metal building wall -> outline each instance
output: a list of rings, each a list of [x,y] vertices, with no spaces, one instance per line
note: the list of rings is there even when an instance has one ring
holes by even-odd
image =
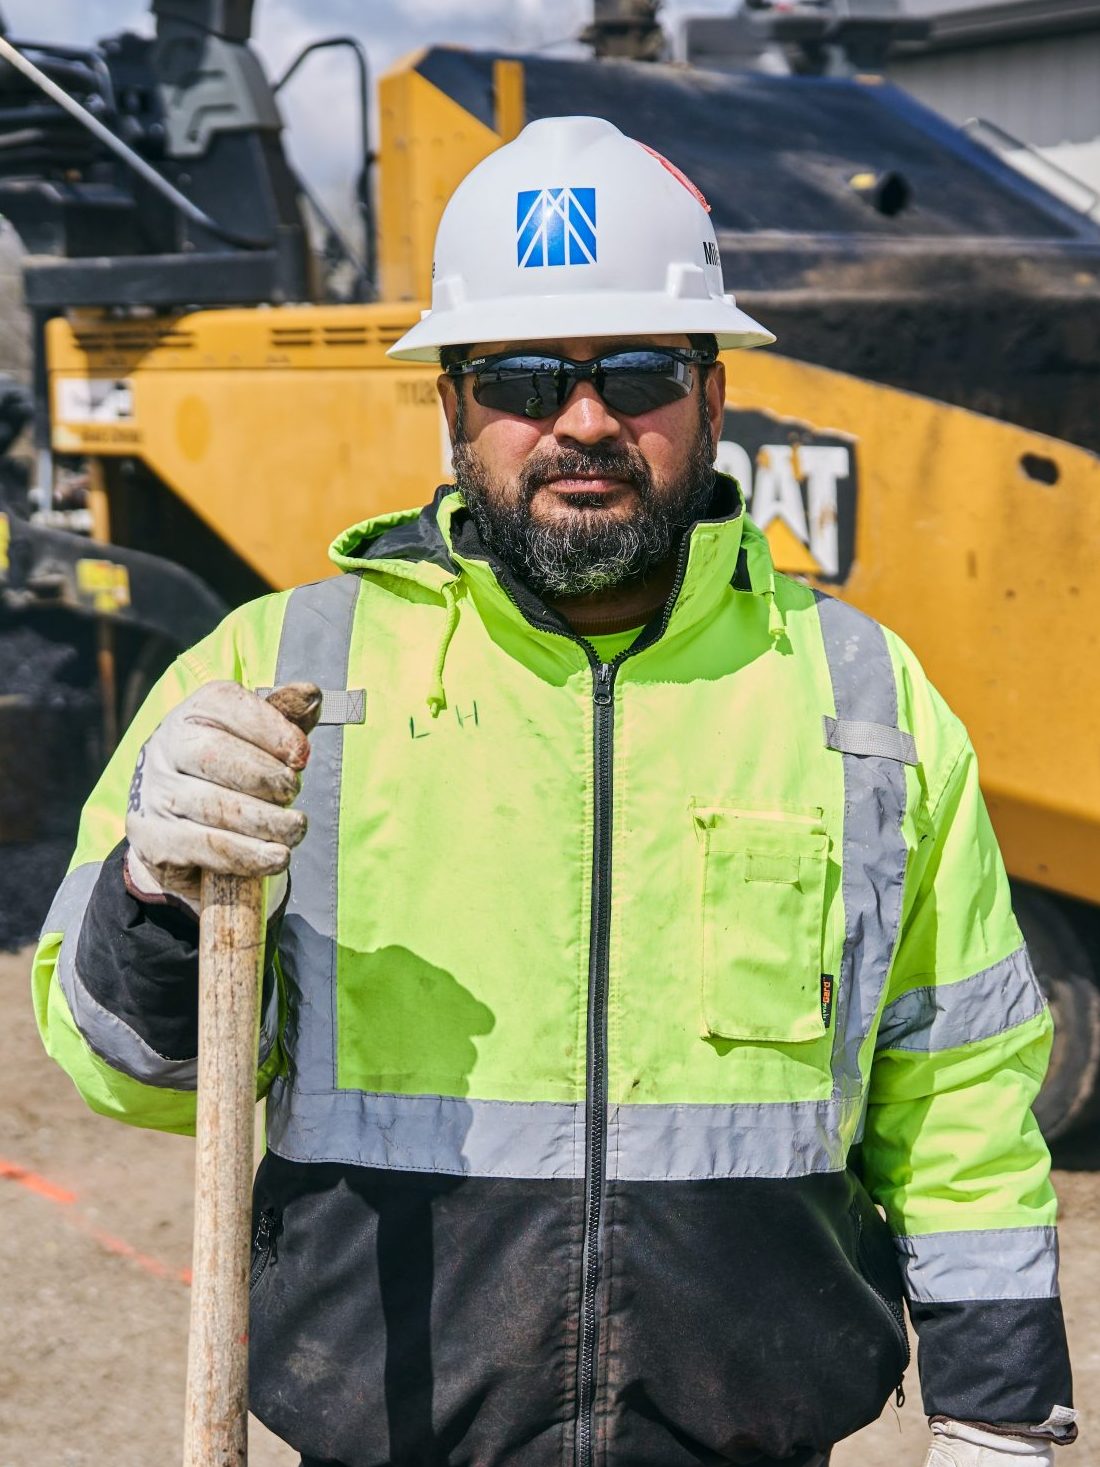
[[[1037,38],[890,61],[889,78],[956,123],[976,115],[986,117],[1036,147],[1087,142],[1100,138],[1100,31],[1081,34]]]
[[[1085,188],[1074,186],[1025,152],[1009,149],[1005,155],[1023,170],[1085,212],[1100,213],[1100,29],[1070,34],[1039,36],[891,59],[887,69],[890,80],[959,125],[974,117],[990,120],[1081,181]]]

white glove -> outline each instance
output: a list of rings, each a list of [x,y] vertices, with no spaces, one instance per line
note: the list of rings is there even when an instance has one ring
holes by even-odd
[[[932,1428],[933,1440],[923,1467],[1008,1467],[1012,1464],[1024,1464],[1028,1467],[1053,1467],[1054,1449],[1050,1441],[1045,1439],[1030,1441],[1017,1437],[1008,1437],[952,1421],[934,1423]]]
[[[305,815],[287,808],[299,792],[300,774],[309,757],[309,740],[295,725],[257,695],[233,682],[213,682],[197,690],[169,713],[140,750],[131,786],[126,820],[128,881],[136,896],[156,900],[172,895],[197,912],[202,870],[253,877],[269,876],[286,871],[292,849],[306,833]],[[286,878],[269,889],[269,911],[282,900]]]

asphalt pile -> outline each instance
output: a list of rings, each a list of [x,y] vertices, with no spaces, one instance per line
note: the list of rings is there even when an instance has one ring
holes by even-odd
[[[48,615],[32,620],[0,613],[0,950],[13,951],[36,938],[72,853],[81,808],[101,762],[98,744],[98,703],[90,645],[73,645],[70,620],[64,635]]]

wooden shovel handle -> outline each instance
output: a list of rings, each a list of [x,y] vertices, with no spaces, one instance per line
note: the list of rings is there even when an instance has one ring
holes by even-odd
[[[244,1467],[247,1461],[248,1334],[251,1197],[259,997],[266,931],[262,880],[203,872],[201,890],[196,1177],[192,1291],[183,1456],[184,1467]],[[312,684],[291,684],[274,690],[267,700],[308,734],[320,713],[321,693]]]

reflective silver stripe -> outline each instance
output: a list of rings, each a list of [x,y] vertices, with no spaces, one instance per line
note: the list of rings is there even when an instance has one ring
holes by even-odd
[[[320,714],[317,721],[318,725],[362,724],[365,720],[366,689],[322,689]],[[254,690],[259,697],[266,698],[273,691],[273,687],[259,687]],[[300,675],[303,680],[316,681],[304,673]]]
[[[75,869],[66,877],[53,902],[42,931],[65,933],[57,961],[57,977],[73,1019],[90,1049],[114,1069],[144,1083],[156,1087],[186,1090],[196,1088],[197,1059],[171,1060],[160,1055],[122,1019],[102,1006],[88,990],[77,967],[76,956],[83,919],[103,862],[92,862]],[[260,1032],[260,1064],[268,1058],[278,1033],[278,991],[274,983],[263,1014]]]
[[[823,718],[826,747],[844,753],[862,756],[879,756],[912,765],[919,764],[915,741],[912,735],[895,727],[867,721],[836,719],[827,715]]]
[[[198,1082],[198,1059],[165,1059],[123,1020],[92,998],[71,955],[77,944],[66,938],[56,970],[69,1010],[88,1046],[113,1069],[158,1090],[194,1090]],[[279,1033],[279,990],[272,983],[260,1028],[260,1065],[266,1062]]]
[[[74,1022],[90,1048],[114,1068],[135,1078],[178,1088],[195,1088],[195,1061],[172,1062],[157,1055],[125,1022],[102,1006],[88,991],[76,967],[76,955],[83,921],[92,892],[102,867],[102,861],[82,865],[67,876],[55,897],[42,932],[63,931],[64,935],[57,961],[57,977]],[[165,1078],[165,1066],[180,1066],[179,1077]]]
[[[584,1104],[511,1102],[425,1095],[376,1094],[357,1091],[318,1093],[290,1092],[281,1077],[271,1085],[267,1129],[269,1147],[284,1158],[296,1161],[334,1161],[370,1167],[457,1175],[543,1179],[569,1179],[584,1176]]]
[[[83,921],[92,892],[102,867],[102,862],[92,862],[77,868],[66,877],[54,899],[42,932],[63,931],[64,935],[57,961],[57,977],[73,1019],[89,1047],[112,1067],[137,1079],[174,1088],[195,1088],[195,1060],[169,1061],[158,1055],[120,1018],[103,1007],[88,991],[77,969],[76,956]]]
[[[344,725],[320,725],[311,736],[311,752],[297,805],[308,817],[310,836],[295,849],[290,862],[290,896],[282,927],[280,955],[288,996],[287,1047],[300,1082],[310,1091],[336,1086],[336,1049],[338,850]],[[348,574],[294,589],[286,606],[275,675],[275,684],[308,679],[326,688],[345,686],[356,603],[362,582],[358,575]]]
[[[103,1007],[87,990],[75,963],[77,932],[66,934],[58,961],[59,980],[73,1018],[90,1049],[114,1069],[148,1085],[181,1090],[196,1089],[197,1059],[172,1060],[159,1055],[123,1020]]]
[[[948,1232],[895,1238],[908,1298],[916,1303],[947,1303],[971,1300],[1012,1300],[1049,1298],[1058,1295],[1058,1235],[1054,1226]]]
[[[585,1104],[499,1101],[467,1098],[340,1091],[321,1093],[293,1092],[281,1077],[272,1086],[268,1116],[268,1145],[285,1159],[308,1162],[332,1161],[371,1167],[461,1175],[539,1179],[576,1179],[584,1176]],[[717,1178],[792,1177],[843,1170],[859,1106],[857,1100],[787,1104],[659,1104],[612,1106],[608,1117],[608,1178],[626,1181],[712,1180]]]
[[[89,900],[103,863],[97,861],[86,863],[72,870],[66,875],[53,899],[52,903],[41,929],[41,936],[51,933],[66,933],[80,925]]]
[[[58,976],[72,1016],[90,1049],[114,1069],[149,1086],[179,1090],[195,1090],[197,1082],[197,1058],[171,1059],[160,1055],[123,1020],[103,1007],[88,991],[73,958],[76,944],[66,937],[59,960]],[[278,1032],[278,992],[273,984],[261,1022],[259,1061],[261,1066],[269,1056]]]
[[[884,1008],[875,1048],[919,1052],[946,1050],[989,1038],[1031,1020],[1042,1012],[1046,1003],[1033,972],[1026,948],[1021,947],[1003,960],[959,982],[917,988],[903,994]]]
[[[837,1036],[834,1054],[834,1078],[837,1095],[852,1095],[860,1090],[859,1049],[877,1014],[900,926],[907,851],[901,828],[906,805],[906,768],[894,758],[843,753],[845,805],[842,858],[842,891],[845,915],[845,938],[837,1005]],[[815,593],[838,719],[897,727],[897,695],[895,675],[883,629],[871,619],[837,599]]]
[[[638,1104],[611,1108],[608,1123],[607,1170],[610,1179],[637,1181],[709,1180],[719,1178],[780,1177],[790,1178],[843,1170],[858,1116],[857,1099],[810,1102],[739,1104]]]

